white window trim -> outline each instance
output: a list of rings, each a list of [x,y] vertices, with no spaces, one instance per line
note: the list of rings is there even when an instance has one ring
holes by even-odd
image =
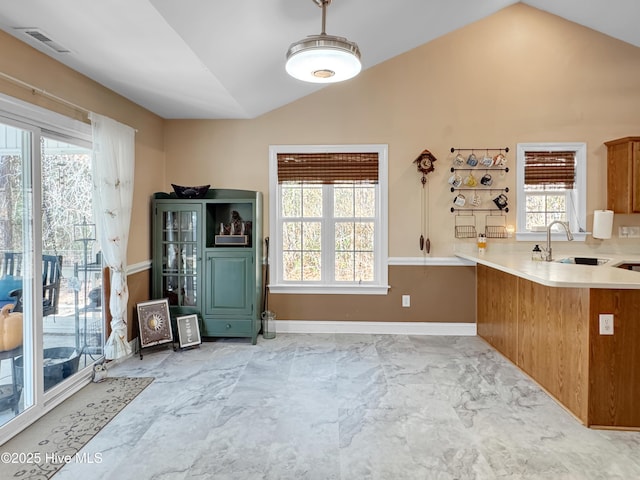
[[[75,142],[81,141],[83,146],[87,146],[91,149],[92,141],[92,134],[91,125],[83,122],[23,101],[4,94],[0,94],[0,109],[4,118],[11,119],[25,124],[30,125],[42,130],[46,136],[52,136],[64,140],[68,140],[72,139]]]
[[[270,276],[269,291],[273,293],[320,294],[361,294],[386,295],[389,289],[388,280],[388,144],[363,144],[361,145],[270,145],[269,150],[269,183],[270,187],[269,210],[270,251],[268,260],[273,274]],[[374,152],[378,154],[378,190],[377,197],[379,217],[376,227],[375,239],[377,258],[375,269],[377,282],[364,285],[346,285],[332,284],[328,285],[283,283],[278,281],[282,276],[280,261],[272,261],[282,252],[282,238],[278,223],[278,213],[280,209],[280,197],[278,193],[277,166],[277,155],[281,153],[355,153],[357,152]]]
[[[555,143],[518,143],[516,151],[517,164],[516,173],[517,211],[517,222],[516,241],[546,241],[546,232],[529,232],[522,230],[526,224],[526,194],[524,190],[524,175],[525,151],[576,151],[576,180],[574,189],[576,193],[574,197],[577,219],[577,225],[571,224],[571,230],[575,241],[585,241],[589,232],[584,231],[586,222],[587,170],[587,143],[578,142],[570,143],[559,142]],[[557,241],[568,241],[564,232],[552,232],[552,240]]]

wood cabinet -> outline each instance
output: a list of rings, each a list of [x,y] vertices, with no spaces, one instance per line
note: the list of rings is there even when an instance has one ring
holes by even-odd
[[[640,338],[640,290],[572,288],[549,287],[479,264],[477,268],[478,316],[477,320],[478,334],[518,366],[587,426],[640,430],[640,411],[637,407],[637,400],[640,396]],[[614,313],[614,335],[599,335],[599,314]]]
[[[584,424],[589,424],[587,413],[588,401],[588,313],[589,289],[579,288],[552,288],[527,280],[518,278],[517,352],[516,364],[533,378],[547,391],[578,417]]]
[[[517,277],[494,269],[478,265],[477,270],[477,333],[509,359],[517,358],[517,296],[512,293],[517,291]]]
[[[640,137],[627,137],[605,142],[607,149],[607,208],[617,213],[640,213]]]
[[[589,400],[589,420],[591,425],[632,427],[640,430],[640,409],[638,405],[640,394],[640,290],[616,290],[592,289],[590,293],[590,323]],[[600,313],[614,313],[614,335],[599,335],[599,318]]]
[[[262,284],[262,200],[260,192],[240,190],[213,189],[203,199],[179,199],[172,193],[155,193],[153,201],[153,237],[152,294],[154,298],[168,298],[172,314],[198,312],[202,319],[202,337],[250,337],[255,345],[260,327]]]

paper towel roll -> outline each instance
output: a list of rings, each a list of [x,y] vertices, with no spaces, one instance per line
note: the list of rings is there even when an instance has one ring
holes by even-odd
[[[594,238],[605,239],[611,239],[612,231],[614,212],[610,210],[594,210],[593,235]]]

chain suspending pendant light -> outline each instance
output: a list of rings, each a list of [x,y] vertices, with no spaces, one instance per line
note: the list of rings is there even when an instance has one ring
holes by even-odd
[[[317,83],[333,83],[347,80],[356,76],[361,70],[360,51],[356,43],[350,41],[345,38],[326,34],[325,30],[326,20],[326,9],[332,0],[311,0],[322,8],[322,32],[318,35],[311,35],[290,45],[286,55],[286,70],[288,74],[297,79],[308,82]]]

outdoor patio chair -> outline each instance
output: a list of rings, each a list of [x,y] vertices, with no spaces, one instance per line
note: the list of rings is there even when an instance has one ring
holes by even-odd
[[[43,255],[42,275],[43,295],[43,317],[58,313],[58,306],[61,278],[62,256],[50,255]],[[13,303],[15,306],[13,312],[19,312],[23,311],[23,297],[21,273],[20,269],[22,264],[21,253],[11,252],[5,252],[0,267],[0,286],[4,283],[7,288],[14,287],[4,295],[9,297],[9,301],[4,301],[1,303]]]

